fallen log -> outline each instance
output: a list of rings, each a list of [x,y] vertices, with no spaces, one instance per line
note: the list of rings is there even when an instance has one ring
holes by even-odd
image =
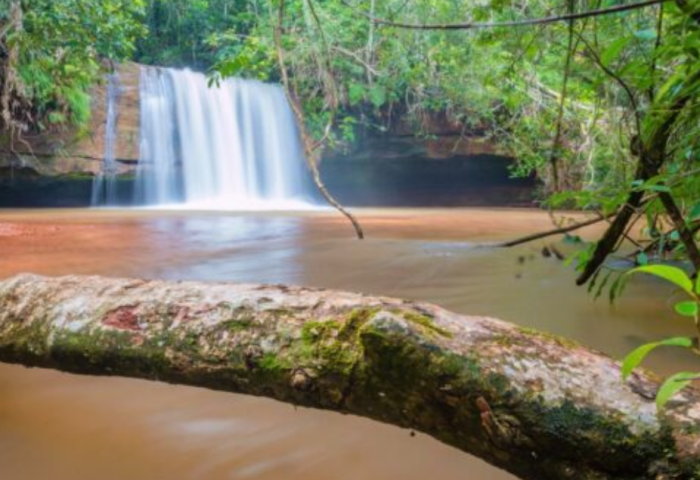
[[[656,412],[654,397],[659,384],[649,373],[634,374],[628,383],[621,382],[619,365],[608,357],[570,341],[488,318],[461,316],[429,304],[334,291],[276,285],[251,285],[153,281],[74,276],[57,278],[23,275],[0,281],[0,361],[86,374],[136,377],[269,397],[298,405],[360,415],[407,428],[419,430],[527,480],[662,480],[700,478],[700,393],[692,389],[677,394],[663,413]]]

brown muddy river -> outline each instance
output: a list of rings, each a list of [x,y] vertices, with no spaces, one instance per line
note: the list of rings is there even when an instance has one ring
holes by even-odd
[[[67,210],[3,211],[0,215],[0,278],[25,271],[54,275],[79,273],[134,277],[304,284],[430,301],[460,313],[495,316],[508,321],[569,336],[618,357],[640,343],[685,332],[687,325],[669,309],[672,290],[647,278],[636,282],[613,308],[603,299],[594,302],[585,290],[574,286],[575,273],[555,258],[541,256],[542,242],[511,249],[482,248],[480,244],[552,227],[548,215],[530,210],[360,210],[369,238],[362,242],[354,240],[349,226],[331,213],[285,214],[244,214]],[[264,399],[128,379],[83,377],[0,364],[0,479],[5,480],[117,480],[204,479],[311,480],[426,480],[504,480],[514,478],[420,433],[412,437],[410,432],[355,417],[302,409]],[[655,354],[650,365],[663,373],[689,368],[692,359],[672,350]]]

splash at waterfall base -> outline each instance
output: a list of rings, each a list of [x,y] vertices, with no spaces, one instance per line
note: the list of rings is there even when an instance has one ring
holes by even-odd
[[[320,289],[262,285],[211,284],[80,277],[50,278],[24,275],[0,281],[0,360],[79,373],[138,377],[264,396],[295,404],[356,414],[404,427],[420,430],[528,480],[694,480],[700,472],[700,393],[692,388],[677,395],[664,412],[657,412],[653,396],[659,384],[646,373],[637,373],[627,383],[621,381],[619,365],[610,358],[569,341],[488,318],[461,316],[429,304]]]

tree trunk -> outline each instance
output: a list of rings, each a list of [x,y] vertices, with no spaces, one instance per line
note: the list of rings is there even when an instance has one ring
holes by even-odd
[[[572,342],[488,318],[460,316],[433,305],[333,291],[297,287],[132,280],[76,276],[56,278],[23,275],[0,282],[0,361],[81,373],[138,377],[269,397],[294,404],[355,414],[421,431],[528,480],[570,479],[585,480],[700,479],[700,393],[691,389],[677,395],[662,414],[658,414],[653,401],[658,384],[648,373],[635,374],[629,383],[621,382],[619,365],[610,358]]]

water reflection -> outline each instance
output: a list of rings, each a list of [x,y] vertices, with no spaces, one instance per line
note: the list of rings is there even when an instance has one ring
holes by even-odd
[[[262,218],[250,216],[227,217],[188,218],[160,218],[144,225],[146,235],[163,246],[176,257],[166,264],[157,265],[153,271],[146,269],[140,275],[172,279],[254,281],[273,283],[300,277],[298,258],[302,252],[299,246],[302,242],[303,224],[293,217]],[[249,253],[255,251],[254,256]]]
[[[304,284],[431,301],[461,313],[488,315],[570,336],[601,350],[620,355],[641,342],[681,332],[686,323],[672,315],[664,303],[671,291],[652,281],[638,281],[614,309],[603,301],[594,302],[574,284],[574,274],[557,260],[540,256],[541,244],[510,250],[479,248],[478,244],[549,226],[547,216],[531,211],[448,211],[382,211],[360,212],[370,238],[360,243],[342,220],[328,214],[282,215],[249,215],[95,212],[7,212],[0,219],[14,226],[0,231],[0,278],[23,270],[54,275],[72,273],[161,278]],[[353,417],[295,408],[268,400],[135,380],[81,377],[0,365],[0,462],[3,479],[109,480],[208,479],[310,480],[379,479],[421,480],[439,475],[442,480],[504,480],[513,478],[422,435],[410,437],[408,432]],[[653,357],[653,366],[664,372],[689,368],[691,359],[668,350]]]

